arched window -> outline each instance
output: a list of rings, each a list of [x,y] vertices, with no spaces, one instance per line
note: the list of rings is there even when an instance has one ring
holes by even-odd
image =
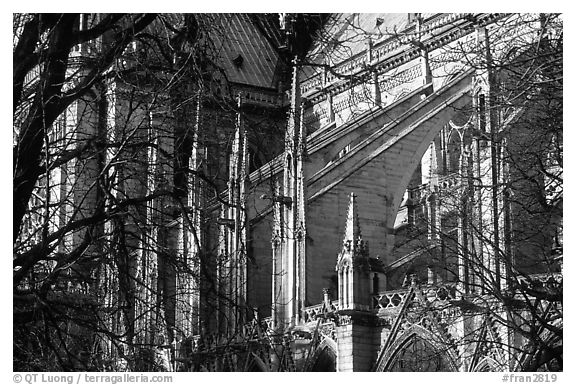
[[[326,345],[320,352],[317,356],[317,358],[313,365],[310,369],[310,371],[315,372],[336,372],[336,353],[330,348]]]
[[[492,358],[486,357],[477,364],[473,370],[475,372],[493,372],[500,371],[499,366]]]
[[[258,169],[263,166],[266,162],[267,161],[264,155],[257,148],[251,145],[250,145],[248,149],[249,159],[250,164],[249,165],[249,173],[250,173]]]
[[[459,172],[460,161],[461,149],[461,142],[459,133],[455,130],[450,134],[447,146],[447,174]]]
[[[484,94],[479,92],[477,101],[478,115],[478,127],[481,132],[486,133],[487,131],[486,109],[486,99]]]
[[[388,365],[386,371],[397,372],[427,372],[452,371],[452,367],[449,362],[445,353],[438,350],[430,343],[418,335],[414,335],[408,339],[404,345],[397,351]]]

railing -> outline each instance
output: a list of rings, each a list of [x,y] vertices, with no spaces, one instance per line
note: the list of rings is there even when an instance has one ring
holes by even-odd
[[[439,178],[438,182],[441,188],[446,190],[459,185],[461,180],[461,175],[458,173],[454,172],[447,175],[441,176]]]
[[[520,284],[528,287],[535,288],[554,288],[559,287],[563,285],[563,273],[541,273],[539,274],[532,274],[527,277],[519,276],[517,279]]]
[[[413,204],[419,204],[423,197],[425,197],[426,193],[428,189],[428,185],[426,184],[422,184],[424,185],[416,186],[418,187],[408,189],[408,196],[410,200],[412,200]]]
[[[242,93],[242,98],[244,103],[272,107],[277,107],[281,105],[287,99],[283,94],[275,92],[269,92],[257,90],[251,90],[245,89],[238,87],[235,91]]]
[[[446,283],[444,284],[431,286],[422,288],[422,292],[424,296],[427,300],[431,302],[442,301],[448,301],[457,299],[458,296],[457,283]]]
[[[408,293],[408,289],[402,289],[400,290],[388,291],[377,294],[372,296],[373,308],[377,310],[398,308],[405,299]]]
[[[255,321],[249,322],[233,337],[213,333],[205,336],[195,335],[190,338],[191,351],[196,352],[202,349],[213,348],[242,338],[242,342],[255,338],[260,338],[272,331],[273,327],[272,316]],[[444,306],[451,301],[460,299],[457,282],[448,282],[435,285],[416,287],[414,293],[420,295],[432,305],[437,304],[443,314],[457,309]],[[410,293],[410,288],[387,291],[372,295],[372,310],[379,312],[393,310],[399,311]],[[302,322],[306,323],[319,320],[327,312],[336,312],[338,308],[338,300],[331,300],[327,310],[324,303],[322,303],[304,308]],[[534,274],[529,276],[529,282],[533,285],[551,286],[562,285],[562,273],[547,273],[545,274]],[[255,332],[255,328],[259,328],[260,334]]]
[[[272,317],[268,317],[257,321],[255,319],[241,326],[236,332],[237,333],[231,335],[223,333],[211,333],[203,335],[193,335],[190,339],[190,345],[192,352],[197,352],[201,350],[215,348],[219,346],[226,346],[232,343],[245,343],[248,341],[257,340],[265,337],[268,331],[272,330]]]
[[[303,320],[305,323],[317,320],[318,316],[324,313],[322,312],[323,304],[320,304],[318,305],[310,306],[303,309]]]
[[[401,290],[386,291],[372,296],[373,308],[378,311],[383,310],[395,309],[400,307],[403,301],[405,301],[409,290],[407,289],[399,289]],[[457,283],[448,283],[440,285],[426,286],[422,287],[419,289],[424,298],[426,298],[429,302],[448,301],[457,299],[458,295],[457,287]]]
[[[301,90],[302,94],[306,94],[310,92],[315,90],[319,90],[322,88],[323,84],[322,78],[324,77],[324,73],[320,73],[312,77],[301,83]]]
[[[348,59],[334,66],[333,71],[341,75],[349,75],[361,72],[372,66],[382,63],[386,59],[392,56],[392,54],[403,49],[409,43],[401,41],[398,37],[394,36],[376,43],[370,49],[370,55],[367,55],[367,51],[361,52]],[[312,91],[321,89],[324,86],[338,80],[338,77],[331,73],[318,72],[302,82],[301,87],[302,93],[306,94]],[[463,18],[465,14],[440,14],[431,17],[424,21],[421,30],[422,33],[427,33],[433,29],[443,26],[447,26],[456,21]],[[414,31],[416,27],[412,26],[403,32]]]
[[[335,312],[338,308],[338,300],[331,301],[328,309],[324,308],[324,303],[304,308],[303,313],[303,322],[305,323],[317,320],[319,316],[323,315],[326,310],[329,312]]]

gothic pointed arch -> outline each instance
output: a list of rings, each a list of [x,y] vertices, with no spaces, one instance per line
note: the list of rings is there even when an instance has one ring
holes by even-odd
[[[446,170],[448,174],[453,173],[459,172],[460,168],[460,161],[462,149],[462,134],[458,128],[451,127],[448,135],[447,146],[447,159]]]
[[[507,369],[506,365],[507,359],[505,358],[506,354],[504,347],[505,345],[499,333],[496,318],[490,314],[486,314],[483,318],[482,325],[479,329],[477,334],[474,338],[476,341],[473,354],[469,366],[469,371],[477,372],[498,371],[503,371]]]
[[[485,357],[479,361],[474,367],[471,371],[478,372],[495,372],[502,371],[501,365],[498,364],[493,358],[489,357]]]
[[[419,325],[413,325],[394,341],[384,353],[376,370],[381,371],[429,372],[436,371],[458,371],[458,367],[457,362],[451,351],[449,342],[442,342],[443,339]]]
[[[325,337],[318,345],[314,350],[307,366],[307,371],[316,372],[336,372],[337,354],[337,345],[335,341],[329,337]]]

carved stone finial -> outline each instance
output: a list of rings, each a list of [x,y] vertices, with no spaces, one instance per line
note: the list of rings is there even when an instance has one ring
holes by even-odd
[[[328,288],[323,288],[323,299],[325,304],[329,305],[330,303],[330,289]]]
[[[353,249],[355,245],[357,239],[361,239],[361,231],[359,223],[358,211],[357,206],[356,199],[356,195],[351,192],[347,216],[345,229],[344,240],[344,245]]]
[[[345,266],[364,266],[364,261],[360,261],[368,256],[368,249],[367,242],[362,239],[355,193],[351,193],[350,198],[346,221],[342,248],[336,265],[336,270],[343,268]]]

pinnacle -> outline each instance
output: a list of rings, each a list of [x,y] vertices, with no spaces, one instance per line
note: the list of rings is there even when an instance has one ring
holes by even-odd
[[[361,239],[361,231],[359,221],[358,210],[356,200],[356,195],[353,193],[351,193],[346,222],[344,240],[344,245],[346,245],[347,241],[351,241],[351,244],[354,245],[358,239]]]

